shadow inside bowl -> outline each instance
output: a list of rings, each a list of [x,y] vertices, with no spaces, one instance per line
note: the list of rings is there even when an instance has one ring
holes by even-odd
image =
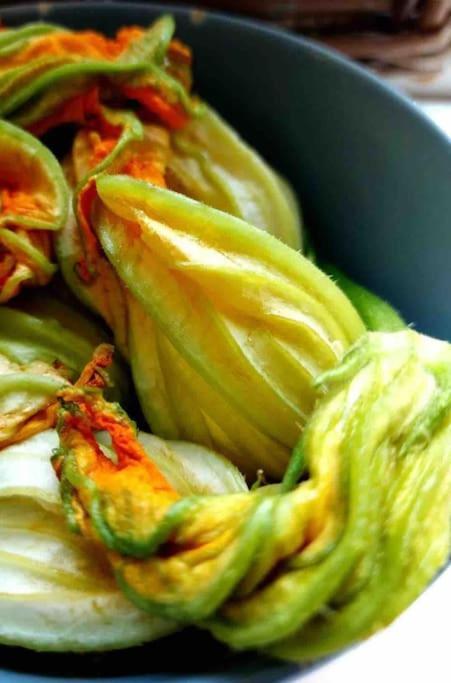
[[[73,654],[38,653],[20,648],[0,647],[0,658],[3,668],[24,674],[35,674],[32,680],[39,681],[41,676],[55,679],[104,679],[109,680],[122,677],[141,676],[152,673],[152,682],[179,680],[187,681],[195,678],[198,682],[206,678],[210,682],[248,681],[252,683],[269,683],[280,679],[282,666],[284,676],[289,676],[299,672],[300,668],[295,665],[284,665],[274,660],[251,653],[235,653],[219,643],[207,634],[195,629],[188,629],[182,633],[176,634],[147,645],[126,650],[103,653]]]

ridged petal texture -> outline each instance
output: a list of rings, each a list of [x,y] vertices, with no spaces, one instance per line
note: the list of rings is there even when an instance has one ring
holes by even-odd
[[[304,257],[275,238],[241,220],[176,193],[128,177],[104,175],[95,182],[100,199],[91,221],[107,257],[125,287],[129,326],[128,346],[135,383],[144,413],[155,433],[166,438],[181,438],[204,444],[227,455],[248,475],[262,467],[269,476],[281,477],[293,446],[315,402],[314,378],[338,362],[347,348],[364,332],[364,326],[351,304],[331,280]]]
[[[206,204],[240,218],[273,235],[295,249],[302,248],[302,233],[301,218],[297,201],[289,185],[251,148],[241,138],[217,113],[204,103],[201,114],[192,118],[187,125],[172,135],[168,164],[167,183],[169,187]]]
[[[73,210],[56,243],[58,258],[65,279],[72,290],[85,304],[100,314],[115,332],[116,342],[123,352],[128,356],[127,305],[122,287],[114,271],[97,247],[91,219],[91,210],[95,192],[95,179],[102,173],[124,173],[160,186],[166,186],[252,223],[261,229],[278,237],[297,250],[302,245],[302,229],[300,212],[291,189],[208,105],[203,105],[202,112],[196,116],[181,130],[172,132],[163,126],[143,124],[132,114],[102,107],[99,114],[102,124],[99,130],[81,129],[76,136],[72,151],[65,161],[66,174],[73,191]]]
[[[58,433],[54,430],[58,392],[70,386],[90,360],[95,347],[106,335],[94,324],[48,294],[44,297],[29,297],[14,308],[0,306],[0,643],[50,651],[90,651],[129,647],[160,637],[176,629],[178,625],[165,619],[147,615],[132,605],[117,588],[111,569],[94,543],[71,534],[64,519],[58,481],[51,465],[52,455],[59,445]],[[147,434],[141,434],[139,438],[167,479],[181,495],[211,495],[247,491],[244,479],[230,462],[202,447],[180,442],[166,442]],[[112,374],[117,381],[116,396],[128,390],[121,365],[116,364]],[[109,442],[105,435],[97,434],[103,452],[108,452]]]
[[[372,333],[361,338],[338,367],[321,376],[316,384],[323,395],[310,420],[281,485],[266,486],[250,492],[215,496],[180,496],[159,467],[150,467],[126,417],[98,396],[65,389],[60,424],[61,450],[54,463],[61,480],[68,520],[84,534],[102,543],[124,593],[138,606],[155,616],[199,624],[235,648],[262,648],[280,657],[301,661],[325,655],[365,637],[394,619],[426,586],[449,556],[451,499],[451,346],[408,330],[392,334]],[[105,456],[89,435],[106,424],[116,456]]]
[[[63,516],[57,480],[50,463],[52,451],[59,445],[56,431],[48,430],[0,451],[0,579],[2,587],[0,597],[0,643],[50,651],[84,651],[120,648],[138,644],[173,631],[175,626],[166,620],[150,617],[132,606],[117,589],[113,577],[94,544],[73,535],[68,529]]]
[[[9,414],[13,415],[16,410],[12,396],[17,395],[17,400],[36,401],[40,395],[36,388],[32,389],[30,376],[33,367],[37,370],[35,374],[53,378],[49,385],[49,397],[54,401],[52,385],[56,376],[67,381],[75,381],[91,358],[94,350],[99,344],[109,341],[109,332],[88,314],[82,313],[71,303],[64,303],[50,288],[15,299],[14,305],[0,306],[0,355],[4,377],[5,391],[2,395]],[[118,355],[109,371],[111,385],[106,391],[110,399],[119,400],[126,404],[131,389],[128,375]],[[16,378],[22,378],[20,386],[8,377],[15,367]],[[44,382],[42,376],[39,381]]]
[[[94,543],[72,534],[65,524],[57,479],[50,461],[53,452],[60,444],[55,430],[47,430],[0,451],[0,643],[50,651],[76,651],[83,652],[126,648],[161,637],[179,628],[174,622],[147,614],[135,607],[122,594],[115,583],[113,573]],[[185,495],[196,493],[215,494],[246,490],[244,480],[231,464],[205,449],[181,442],[169,443],[143,433],[140,438],[157,463],[162,466],[171,483]]]
[[[181,392],[186,407],[179,407],[180,418],[174,415],[174,409],[160,393],[153,390],[152,385],[159,382],[163,371],[153,357],[155,345],[152,320],[127,293],[119,273],[106,258],[99,244],[93,213],[97,191],[96,182],[102,175],[123,172],[141,175],[155,185],[171,184],[217,207],[227,208],[231,213],[255,219],[262,231],[276,234],[280,226],[284,226],[286,241],[294,247],[300,244],[300,218],[290,191],[267,165],[215,114],[208,108],[181,131],[172,134],[160,126],[144,126],[130,114],[111,111],[104,107],[101,115],[116,132],[112,139],[83,129],[77,135],[71,156],[66,162],[66,171],[74,192],[74,212],[57,241],[57,251],[63,274],[70,287],[83,302],[99,313],[114,331],[117,345],[133,363],[141,401],[153,431],[163,437],[189,439],[227,453],[243,453],[236,462],[253,474],[262,465],[269,474],[281,474],[288,454],[285,447],[260,435],[258,427],[247,428],[248,452],[253,441],[262,442],[260,453],[268,452],[267,462],[245,462],[246,452],[230,438],[230,432],[244,431],[240,423],[247,423],[219,397],[214,401],[221,415],[213,418],[201,415],[204,403],[211,403],[208,386],[204,390],[202,404],[196,407],[182,389],[185,381],[202,383],[202,378],[185,379],[171,390],[177,395]],[[145,334],[147,345],[146,350],[136,344],[136,331],[143,326],[150,329]],[[176,377],[180,372],[172,362],[165,381],[169,383],[169,372]],[[108,153],[99,160],[98,150],[108,149]],[[282,462],[274,465],[278,452]],[[182,361],[174,357],[175,364],[181,365]],[[188,366],[179,370],[189,374]],[[327,286],[335,292],[336,288],[327,282]]]

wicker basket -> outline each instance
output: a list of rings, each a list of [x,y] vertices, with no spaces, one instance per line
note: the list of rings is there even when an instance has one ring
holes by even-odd
[[[257,17],[301,32],[322,41],[352,57],[369,65],[411,93],[417,95],[435,95],[451,97],[451,0],[191,0],[188,4]]]
[[[443,24],[451,10],[451,0],[201,0],[192,4],[256,17],[302,30],[327,31],[348,28],[359,30],[362,26],[366,28],[373,27],[377,29],[383,26],[394,29],[406,26],[420,26],[425,30],[434,29]]]

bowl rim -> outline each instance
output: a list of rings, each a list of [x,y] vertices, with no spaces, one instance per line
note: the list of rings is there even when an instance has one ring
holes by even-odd
[[[0,20],[7,19],[9,14],[15,16],[35,10],[40,14],[40,18],[45,20],[46,14],[55,7],[64,13],[87,8],[91,11],[97,9],[122,8],[130,10],[150,9],[165,14],[175,13],[184,16],[192,23],[198,25],[211,18],[221,21],[232,29],[241,27],[291,45],[301,45],[306,52],[343,68],[351,74],[363,79],[397,106],[401,106],[410,112],[410,115],[422,121],[424,126],[450,148],[451,141],[444,131],[418,106],[414,100],[394,85],[384,80],[368,67],[353,60],[331,46],[327,46],[313,38],[297,33],[292,29],[272,24],[264,20],[214,9],[195,7],[195,0],[185,4],[174,2],[157,2],[141,0],[73,0],[21,2],[15,4],[6,4],[0,7]]]
[[[273,25],[263,20],[207,8],[200,8],[190,4],[118,0],[63,0],[56,2],[49,1],[0,5],[0,20],[7,20],[9,16],[14,17],[14,24],[20,24],[20,16],[38,11],[40,20],[45,20],[47,13],[55,8],[70,16],[71,11],[123,8],[132,12],[144,9],[163,14],[177,14],[198,25],[212,18],[232,28],[243,28],[277,41],[300,47],[308,54],[333,64],[367,83],[370,87],[379,92],[396,107],[408,112],[409,116],[416,118],[428,132],[451,151],[451,141],[444,131],[407,95],[366,67],[354,61],[333,48],[322,44],[314,39],[298,34],[289,28]],[[337,680],[334,665],[341,662],[350,654],[358,653],[366,646],[368,641],[364,641],[338,652],[331,657],[314,663],[307,673],[281,674],[280,683],[300,683],[306,675],[306,683],[319,683],[323,681],[321,670],[327,671],[324,683]],[[428,595],[432,587],[436,595],[444,588],[447,592],[444,597],[451,596],[451,568],[450,564],[401,616],[401,618],[413,609],[415,613],[414,621],[419,651],[424,644],[420,628],[428,627],[429,638],[432,638],[432,625],[424,623],[423,619]],[[7,669],[6,674],[14,681],[62,681],[67,679],[35,673],[31,674]],[[117,681],[144,681],[149,674],[132,673],[119,676]],[[404,674],[416,675],[415,663],[419,661],[419,653],[412,647],[412,661],[408,670],[404,668]],[[346,673],[360,677],[361,669],[352,671],[353,657]],[[443,663],[441,671],[446,670],[444,666],[448,660],[447,653],[443,651]],[[403,620],[404,632],[409,638],[409,630]],[[382,635],[390,632],[392,625],[381,631]],[[199,682],[213,680],[198,678]],[[5,671],[0,663],[0,674]],[[451,612],[448,621],[451,626]],[[376,659],[371,665],[378,665]],[[369,642],[377,639],[374,635]],[[421,610],[415,608],[421,604]],[[343,670],[338,668],[339,675]]]

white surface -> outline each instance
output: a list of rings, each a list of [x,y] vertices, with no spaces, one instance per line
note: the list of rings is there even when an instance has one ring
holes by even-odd
[[[427,101],[418,103],[423,110],[451,139],[451,101],[429,100]]]
[[[421,597],[388,628],[380,632],[365,642],[310,673],[293,679],[305,683],[451,683],[451,568],[444,572]]]

